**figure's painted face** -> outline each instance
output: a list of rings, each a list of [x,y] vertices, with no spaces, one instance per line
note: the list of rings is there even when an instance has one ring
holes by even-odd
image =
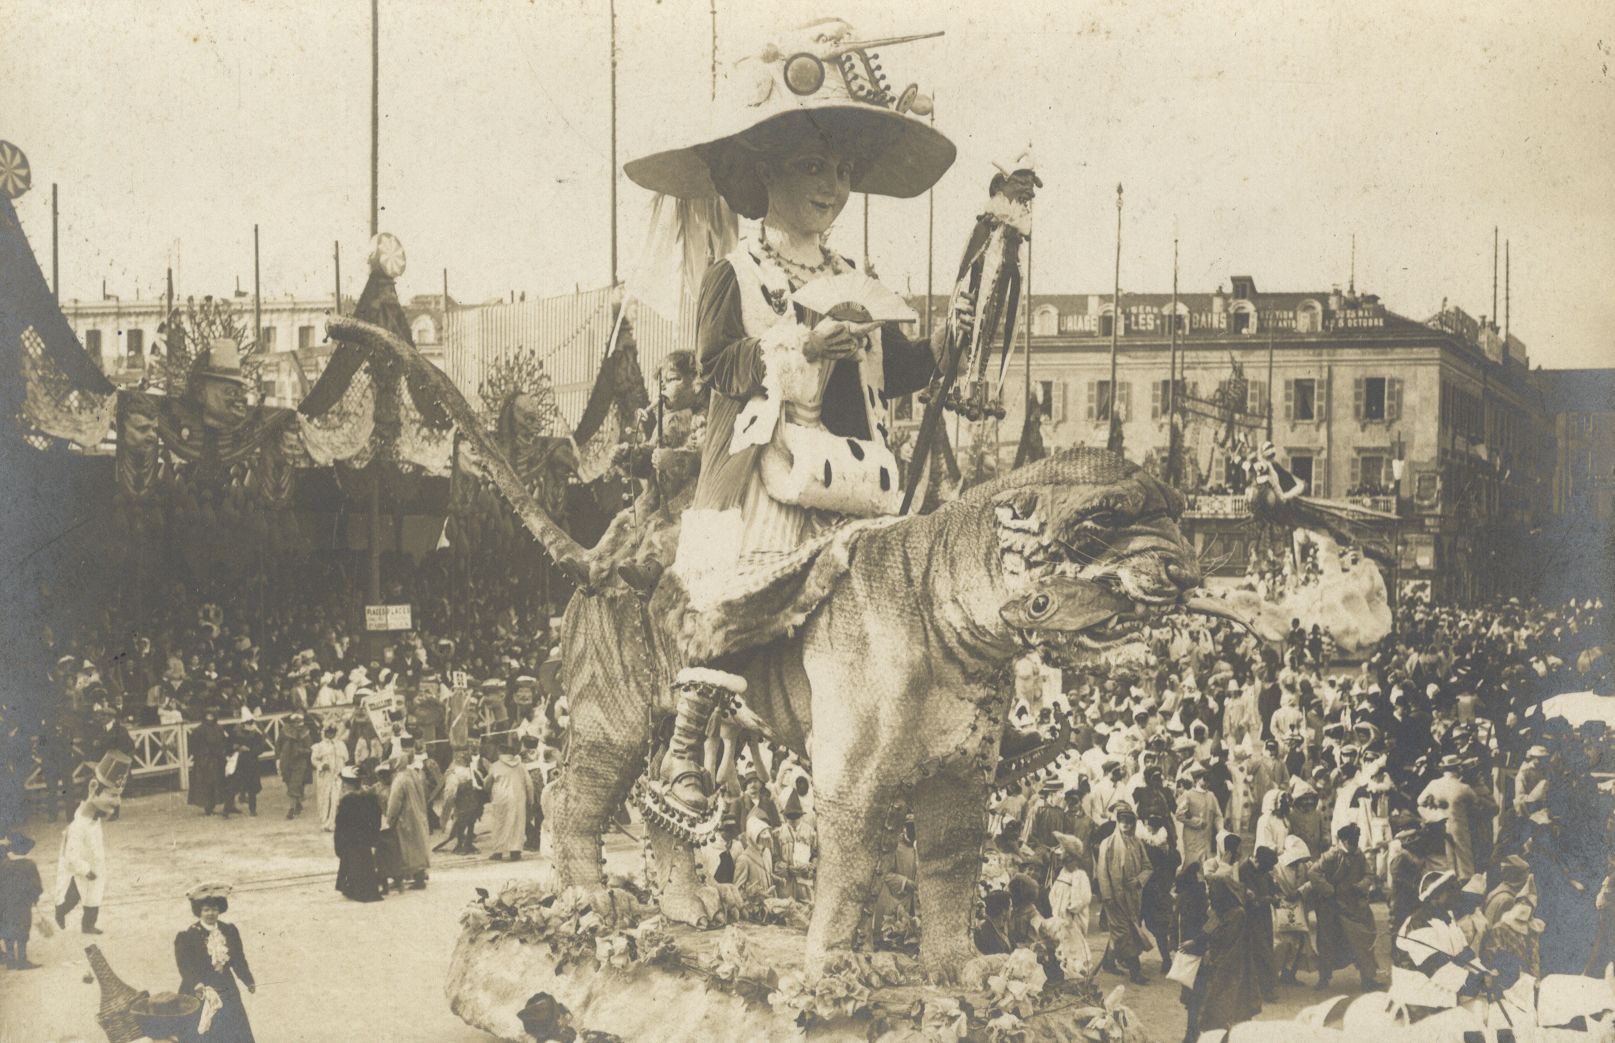
[[[246,420],[249,408],[246,386],[234,381],[205,377],[200,380],[199,398],[202,405],[203,423],[210,428],[228,430],[238,426]]]
[[[850,195],[853,163],[821,140],[805,143],[778,163],[765,163],[759,172],[768,194],[768,223],[800,235],[822,235],[829,230],[845,206]]]

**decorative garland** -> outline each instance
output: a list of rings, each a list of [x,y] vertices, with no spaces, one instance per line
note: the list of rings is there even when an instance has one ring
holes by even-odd
[[[1035,952],[1024,947],[1009,955],[982,956],[968,962],[962,972],[959,988],[976,996],[931,994],[901,1005],[874,998],[876,990],[913,985],[921,980],[920,962],[909,954],[889,952],[838,952],[830,956],[821,974],[780,974],[759,955],[739,926],[726,926],[711,956],[697,959],[681,954],[643,884],[623,879],[595,893],[576,887],[557,893],[548,885],[511,881],[494,897],[482,888],[460,920],[468,930],[550,947],[558,975],[570,967],[623,972],[643,964],[700,977],[708,987],[770,1010],[806,1029],[842,1020],[868,1020],[870,1039],[896,1027],[910,1026],[935,1043],[1026,1043],[1032,1019],[1076,1008],[1070,1016],[1088,1043],[1143,1043],[1147,1036],[1123,1002],[1124,985],[1102,996],[1091,975],[1050,984]],[[791,900],[754,899],[743,906],[748,922],[801,924],[803,911]]]

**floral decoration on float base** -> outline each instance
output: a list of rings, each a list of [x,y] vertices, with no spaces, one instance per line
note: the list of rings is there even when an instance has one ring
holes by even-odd
[[[729,903],[727,911],[738,918],[719,929],[705,931],[664,920],[639,882],[615,877],[607,889],[557,891],[546,883],[510,882],[495,895],[483,891],[466,910],[446,989],[453,1011],[468,1023],[503,1039],[527,1040],[519,1015],[539,997],[565,1015],[574,1040],[789,1039],[948,1043],[1035,1043],[1049,1039],[1093,1043],[1144,1043],[1143,1030],[1125,1004],[1122,986],[1104,995],[1091,974],[1052,982],[1032,949],[968,960],[954,985],[924,983],[916,957],[906,952],[839,952],[831,955],[818,975],[801,966],[806,906],[788,899]]]

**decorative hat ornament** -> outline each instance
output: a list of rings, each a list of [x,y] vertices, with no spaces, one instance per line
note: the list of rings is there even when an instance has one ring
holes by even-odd
[[[808,115],[812,129],[832,140],[855,161],[853,191],[904,198],[922,195],[953,164],[956,146],[923,118],[931,113],[930,101],[914,83],[894,95],[875,49],[942,36],[941,32],[862,40],[844,20],[827,18],[784,34],[721,71],[715,98],[703,128],[670,127],[679,143],[629,161],[623,168],[629,178],[644,188],[683,199],[705,199],[720,195],[742,216],[758,218],[766,211],[766,194],[752,171],[741,170],[714,177],[714,163],[721,167],[729,146],[746,133]]]

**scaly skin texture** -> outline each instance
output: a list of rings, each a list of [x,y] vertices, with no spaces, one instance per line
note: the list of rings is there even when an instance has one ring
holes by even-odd
[[[1006,605],[1022,605],[1046,583],[1066,597],[1051,627],[1052,648],[1070,656],[1072,633],[1053,633],[1059,619],[1094,621],[1079,639],[1086,654],[1096,640],[1126,640],[1127,630],[1106,630],[1114,608],[1173,604],[1200,579],[1174,522],[1181,504],[1171,490],[1109,453],[1079,449],[1021,469],[936,512],[862,535],[839,584],[796,633],[725,666],[747,677],[746,709],[768,736],[811,760],[820,848],[815,908],[808,935],[809,967],[821,965],[826,953],[851,946],[860,910],[872,896],[882,810],[900,799],[914,809],[918,848],[922,964],[932,978],[951,979],[974,952],[968,931],[986,822],[986,799],[1012,694],[1006,672],[1032,630],[1006,622]],[[665,692],[682,661],[665,624],[648,630],[649,621],[672,619],[664,590],[647,611],[618,599],[606,610],[569,607],[565,678],[574,717],[564,772],[547,791],[546,823],[563,885],[598,886],[599,833],[641,769],[649,719],[672,711]],[[1084,588],[1072,576],[1092,582],[1094,611],[1069,603]],[[631,661],[625,670],[607,668],[611,655]],[[587,640],[572,631],[592,627]]]

